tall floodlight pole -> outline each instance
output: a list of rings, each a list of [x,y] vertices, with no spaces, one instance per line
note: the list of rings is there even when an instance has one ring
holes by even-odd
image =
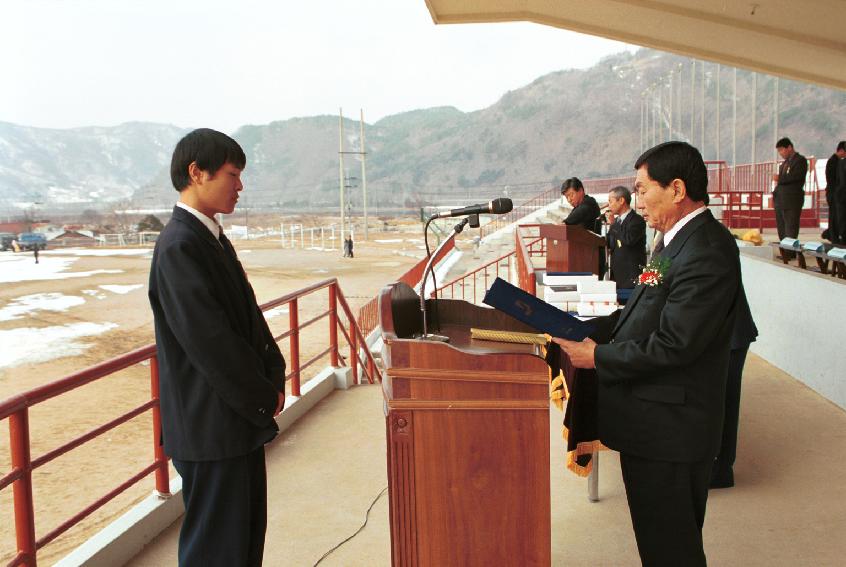
[[[774,90],[773,95],[774,99],[773,120],[773,147],[774,149],[778,139],[779,117],[779,78],[774,76]],[[777,150],[773,149],[776,153],[776,162],[778,159],[778,155]]]
[[[695,109],[695,78],[696,63],[695,59],[691,61],[691,77],[690,100],[691,107],[690,108],[690,143],[694,144]]]
[[[756,117],[757,103],[756,99],[757,95],[757,72],[753,72],[752,81],[752,129],[751,152],[751,162],[752,164],[756,163],[756,137],[757,131]],[[755,170],[753,167],[753,173]]]
[[[644,145],[644,129],[645,123],[644,118],[644,113],[645,99],[644,95],[645,91],[641,92],[640,111],[640,153],[643,153],[645,150]]]
[[[659,129],[658,136],[658,143],[664,142],[664,127],[663,104],[663,91],[664,85],[662,79],[659,79],[658,88],[657,90],[658,94],[658,118],[659,120],[658,125]]]
[[[345,223],[344,188],[345,184],[344,175],[344,132],[342,108],[339,108],[339,187],[340,209],[340,240],[345,241]]]
[[[363,197],[364,230],[364,240],[368,240],[368,220],[367,197],[366,168],[366,154],[364,128],[364,120],[363,109],[360,109],[360,136],[361,168],[362,183]]]
[[[701,118],[700,147],[700,150],[704,157],[705,154],[705,85],[705,65],[702,61],[701,68],[701,86],[700,90],[701,102],[700,106]]]
[[[720,138],[721,134],[720,125],[721,89],[720,75],[721,71],[721,65],[717,63],[716,72],[716,121],[715,128],[716,132],[715,136],[716,146],[715,150],[716,154],[716,159],[718,162],[721,158],[720,145]]]
[[[674,110],[673,101],[673,73],[671,70],[669,77],[669,117],[668,140],[672,140],[673,122],[673,108]]]
[[[656,145],[658,142],[658,109],[655,103],[655,93],[657,84],[652,84],[652,89],[652,146]]]
[[[736,159],[736,137],[737,115],[737,68],[734,66],[733,73],[733,84],[732,117],[732,167],[736,167],[737,162]]]

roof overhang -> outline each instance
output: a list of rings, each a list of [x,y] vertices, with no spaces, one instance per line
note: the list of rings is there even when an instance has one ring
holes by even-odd
[[[462,0],[425,0],[435,24],[528,21],[598,36],[770,74],[846,90],[846,0],[754,0],[748,1],[720,0]]]

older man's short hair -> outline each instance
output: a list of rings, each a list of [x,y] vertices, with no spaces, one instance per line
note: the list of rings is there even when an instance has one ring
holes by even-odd
[[[609,192],[610,195],[617,199],[623,198],[628,206],[631,204],[631,193],[627,187],[619,185],[613,188]]]
[[[679,179],[685,183],[687,194],[693,201],[708,204],[709,198],[707,190],[708,182],[707,169],[699,150],[686,142],[676,141],[671,141],[657,145],[643,153],[635,163],[634,169],[636,170],[645,165],[649,177],[657,182],[663,187],[667,187],[674,179]]]
[[[793,146],[793,144],[791,140],[787,137],[782,137],[784,138],[779,139],[776,144],[776,148],[787,148]]]

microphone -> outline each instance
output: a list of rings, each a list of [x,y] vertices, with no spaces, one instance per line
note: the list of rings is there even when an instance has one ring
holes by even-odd
[[[485,204],[478,204],[443,212],[437,213],[431,218],[435,219],[478,214],[504,214],[510,212],[513,208],[512,200],[508,198],[496,198]]]

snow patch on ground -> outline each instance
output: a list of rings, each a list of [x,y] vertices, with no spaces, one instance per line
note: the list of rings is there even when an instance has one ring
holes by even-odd
[[[289,313],[289,309],[287,305],[282,305],[284,306],[279,306],[264,312],[265,318],[270,319],[276,317],[280,315]]]
[[[123,295],[140,288],[143,288],[143,284],[131,284],[129,285],[100,285],[99,288],[109,291],[113,293]]]
[[[80,249],[71,248],[67,249],[62,249],[46,250],[41,252],[42,255],[68,255],[81,257],[88,256],[152,256],[153,249],[111,249],[107,248],[87,249]]]
[[[41,310],[60,312],[85,303],[85,299],[77,296],[69,296],[59,293],[42,293],[19,297],[14,299],[0,310],[0,321],[8,321],[21,318],[27,314],[34,311]]]
[[[97,299],[105,299],[107,296],[99,291],[100,290],[82,290],[81,293],[85,295],[93,297]]]
[[[0,330],[0,344],[4,345],[0,353],[0,369],[9,368],[23,364],[43,362],[63,357],[79,355],[92,346],[79,340],[84,337],[98,336],[118,326],[112,322],[101,323],[81,322],[66,325],[41,328],[27,327],[8,330]]]
[[[122,273],[124,270],[96,270],[80,272],[66,272],[79,258],[75,257],[41,257],[40,263],[36,264],[31,255],[7,254],[0,254],[0,283],[47,280],[55,280],[86,277],[97,274],[107,274]]]

